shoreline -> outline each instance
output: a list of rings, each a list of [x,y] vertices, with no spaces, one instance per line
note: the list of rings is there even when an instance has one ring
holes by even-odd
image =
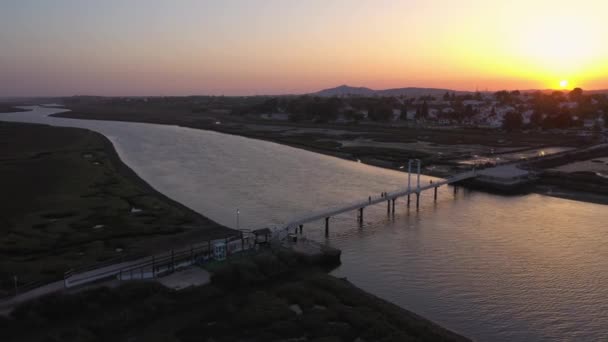
[[[531,192],[533,193],[545,196],[569,200],[590,203],[595,204],[608,205],[608,196],[606,195],[583,192],[571,190],[561,187],[557,186],[551,186],[539,185]]]
[[[228,125],[217,125],[210,122],[194,124],[185,124],[179,121],[163,120],[141,120],[130,118],[119,117],[103,118],[105,115],[97,115],[87,116],[80,112],[75,112],[67,106],[65,107],[72,111],[56,114],[49,115],[56,117],[66,118],[102,120],[159,124],[172,125],[186,128],[204,130],[265,141],[338,158],[349,161],[356,162],[358,161],[367,165],[398,171],[405,174],[408,172],[388,160],[373,158],[358,158],[353,151],[338,151],[330,147],[326,148],[320,147],[319,144],[310,144],[301,139],[295,139],[298,141],[291,141],[284,139],[279,139],[259,131],[242,129],[239,130],[240,126]],[[552,197],[557,197],[584,202],[606,204],[608,201],[608,195],[594,194],[561,188],[559,191],[567,194]],[[449,172],[446,172],[423,169],[422,174],[428,176],[442,178],[449,176]],[[523,189],[523,193],[536,193],[551,196],[550,194],[544,194],[542,190],[539,190],[540,185],[531,184],[527,186]],[[320,129],[339,128],[339,126],[331,125],[321,126]],[[500,195],[509,195],[494,191],[489,193]],[[289,125],[287,122],[280,122],[278,126]],[[537,148],[534,146],[524,148],[524,150]],[[607,199],[597,199],[603,196]],[[464,184],[460,186],[468,186]],[[472,190],[476,190],[473,186]]]
[[[103,137],[103,138],[106,151],[120,173],[127,178],[133,183],[149,192],[163,201],[168,203],[194,216],[200,221],[195,223],[213,224],[240,234],[240,232],[229,227],[224,226],[210,219],[202,214],[171,198],[157,190],[143,179],[121,159],[114,145],[107,137],[100,133],[92,131],[90,131]]]

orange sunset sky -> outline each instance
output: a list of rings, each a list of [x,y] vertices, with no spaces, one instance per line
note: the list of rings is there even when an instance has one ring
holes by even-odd
[[[425,1],[353,0],[298,1],[284,0],[151,1],[4,0],[0,12],[0,96],[67,95],[173,95],[214,94],[237,95],[303,93],[344,84],[381,88],[414,86],[474,90],[567,88],[608,89],[608,1],[529,1],[429,0]]]

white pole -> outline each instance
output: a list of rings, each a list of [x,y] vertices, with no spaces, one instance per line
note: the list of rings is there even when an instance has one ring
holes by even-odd
[[[420,181],[421,165],[421,161],[418,159],[416,159],[417,163],[417,191],[420,192]]]
[[[408,160],[408,193],[411,189],[411,173],[412,159]]]

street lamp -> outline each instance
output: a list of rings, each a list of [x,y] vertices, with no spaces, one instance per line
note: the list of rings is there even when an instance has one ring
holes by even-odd
[[[237,231],[239,228],[239,217],[240,211],[237,207],[236,214],[236,221]]]

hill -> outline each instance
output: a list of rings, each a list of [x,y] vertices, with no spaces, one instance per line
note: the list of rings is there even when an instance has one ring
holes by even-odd
[[[375,90],[364,87],[353,87],[346,85],[342,85],[337,87],[322,90],[311,95],[314,95],[326,97],[339,96],[402,96],[415,97],[427,95],[436,96],[442,96],[447,92],[459,94],[466,94],[472,92],[460,91],[456,91],[448,89],[428,88],[418,88],[414,87],[398,88],[379,90]]]

